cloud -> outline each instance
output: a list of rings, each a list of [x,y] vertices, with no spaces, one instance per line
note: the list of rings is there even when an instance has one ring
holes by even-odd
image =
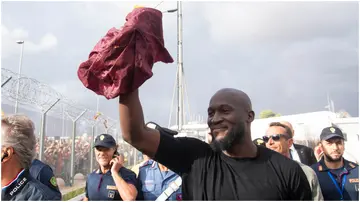
[[[183,2],[183,13],[184,66],[192,114],[206,115],[206,107],[212,94],[222,87],[234,87],[245,91],[252,98],[256,113],[268,108],[283,114],[290,114],[321,110],[326,104],[326,96],[327,90],[338,106],[347,110],[356,116],[358,109],[358,7],[356,2],[203,2]],[[80,61],[84,61],[95,44],[112,27],[119,27],[123,25],[127,14],[133,9],[134,5],[155,6],[159,1],[153,2],[31,2],[5,2],[3,9],[3,24],[25,29],[5,30],[8,36],[14,36],[10,41],[13,48],[14,57],[5,58],[2,62],[4,67],[17,71],[19,48],[14,41],[18,40],[15,35],[30,39],[34,42],[54,47],[55,41],[60,41],[54,51],[48,51],[26,58],[24,64],[24,74],[49,84],[59,91],[92,109],[96,107],[95,94],[84,87],[78,79],[76,72]],[[146,120],[152,120],[167,125],[176,72],[176,62],[172,64],[163,64],[159,63],[154,66],[154,76],[140,88],[140,93]],[[176,61],[177,29],[176,13],[163,13],[163,27],[166,46]],[[117,100],[108,101],[101,97],[100,109],[109,116],[118,118]],[[176,1],[166,1],[157,8],[163,10],[176,8]],[[44,33],[55,33],[57,40],[47,37]],[[10,51],[3,47],[3,51]]]
[[[1,26],[2,32],[2,57],[6,58],[15,54],[19,54],[20,50],[19,45],[15,42],[19,40],[23,40],[25,41],[24,46],[24,50],[27,54],[30,53],[37,53],[50,50],[57,46],[58,42],[57,38],[54,34],[50,33],[47,33],[40,38],[39,42],[34,42],[36,41],[32,38],[28,36],[30,36],[28,31],[21,28],[17,28],[12,30],[10,30],[4,25]]]
[[[281,41],[302,40],[302,39],[326,36],[339,36],[347,33],[352,29],[349,25],[358,20],[358,9],[357,2],[262,2],[252,2],[248,3],[244,2],[238,3],[240,6],[234,6],[234,3],[208,3],[203,6],[202,12],[209,26],[211,38],[220,44],[225,43],[225,44],[258,43],[268,43],[276,40],[278,44]]]

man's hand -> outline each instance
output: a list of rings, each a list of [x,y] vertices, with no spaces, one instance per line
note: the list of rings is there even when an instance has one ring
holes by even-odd
[[[120,156],[117,156],[117,157],[113,159],[110,161],[110,165],[112,165],[111,169],[111,173],[113,174],[118,173],[121,167],[123,167],[123,163]]]

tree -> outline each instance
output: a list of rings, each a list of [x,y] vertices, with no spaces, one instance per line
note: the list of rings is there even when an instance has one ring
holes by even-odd
[[[266,118],[276,117],[280,117],[281,115],[281,114],[273,112],[272,110],[264,110],[262,111],[261,111],[259,116],[261,119]]]
[[[340,111],[336,112],[336,116],[339,118],[348,118],[352,116],[346,111],[344,110],[338,110]]]

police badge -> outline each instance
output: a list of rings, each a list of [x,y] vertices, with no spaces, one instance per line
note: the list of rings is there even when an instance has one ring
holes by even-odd
[[[108,194],[108,198],[110,198],[114,199],[115,195],[115,191],[109,191]]]

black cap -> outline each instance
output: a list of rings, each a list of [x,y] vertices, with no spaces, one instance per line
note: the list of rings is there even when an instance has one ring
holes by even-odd
[[[102,134],[100,135],[95,138],[95,142],[94,147],[98,147],[99,146],[107,148],[111,148],[116,147],[116,142],[114,138],[111,135],[107,134]]]
[[[342,132],[339,128],[335,127],[327,127],[323,129],[320,136],[320,140],[328,140],[332,138],[337,137],[343,139],[344,139],[344,136]]]
[[[254,140],[253,139],[253,143],[256,145],[261,146],[266,146],[264,140],[262,138],[258,138]]]

